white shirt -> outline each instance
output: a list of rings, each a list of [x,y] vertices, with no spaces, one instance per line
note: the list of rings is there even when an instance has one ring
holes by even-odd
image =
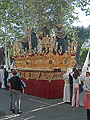
[[[73,78],[73,85],[77,85],[81,84],[80,77],[79,75],[77,79]]]
[[[80,75],[80,79],[81,81],[85,80],[86,76],[86,72],[84,72]]]
[[[90,90],[90,76],[86,78],[84,84],[83,88],[85,89],[83,90]]]

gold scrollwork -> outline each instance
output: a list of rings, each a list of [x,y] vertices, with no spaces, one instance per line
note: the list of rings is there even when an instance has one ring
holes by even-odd
[[[36,80],[38,80],[40,75],[40,72],[33,72],[33,76],[34,76]]]
[[[54,78],[53,76],[52,80],[59,80],[64,79],[62,77],[62,73],[60,72],[55,72],[54,74]]]
[[[54,73],[48,73],[46,74],[49,82],[51,82],[52,79],[54,75]]]
[[[41,72],[41,74],[39,80],[48,80],[47,75],[46,77],[46,72]]]
[[[25,72],[25,78],[28,82],[28,79],[30,79],[30,72]]]
[[[21,73],[20,77],[22,78],[26,78],[24,76],[24,72],[21,72]]]

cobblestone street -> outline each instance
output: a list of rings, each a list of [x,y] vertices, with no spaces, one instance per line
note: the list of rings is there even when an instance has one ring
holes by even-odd
[[[21,108],[22,114],[12,114],[12,112],[10,110],[10,98],[8,90],[2,89],[0,87],[0,120],[86,120],[86,109],[85,111],[84,107],[75,108],[71,108],[70,104],[63,103],[62,98],[54,99],[47,99],[34,96],[25,94],[22,97]]]

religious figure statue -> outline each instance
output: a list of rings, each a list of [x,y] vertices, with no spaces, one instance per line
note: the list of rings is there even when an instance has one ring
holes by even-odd
[[[37,47],[38,43],[36,33],[35,33],[33,28],[31,28],[30,31],[31,32],[30,35],[29,48],[30,50],[30,46],[32,50],[33,49],[34,51],[35,47],[37,51]]]
[[[22,47],[24,50],[24,52],[26,47],[27,49],[27,51],[33,49],[34,51],[35,47],[37,51],[37,44],[38,44],[37,40],[36,33],[35,33],[33,28],[31,28],[30,31],[30,36],[28,33],[24,33],[26,34],[22,37],[21,41]]]
[[[29,36],[26,32],[24,36],[23,36],[21,40],[22,48],[23,50],[24,48],[24,52],[26,47],[28,52],[29,48],[29,41],[28,43],[29,39]]]
[[[61,46],[62,46],[62,53],[65,53],[65,39],[67,38],[67,34],[63,28],[62,28],[61,24],[58,24],[56,32],[56,42],[58,42],[58,46],[57,51],[59,51]]]
[[[45,52],[45,44],[49,41],[47,41],[46,37],[50,37],[50,31],[48,29],[46,24],[44,24],[43,27],[41,34],[39,35],[39,39],[43,40],[42,41],[42,52],[44,50]]]

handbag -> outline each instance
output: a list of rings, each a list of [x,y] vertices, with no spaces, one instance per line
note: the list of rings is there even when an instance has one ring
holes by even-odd
[[[81,80],[81,84],[79,84],[79,93],[83,92],[84,88],[83,90],[83,85],[84,85],[82,81]]]

